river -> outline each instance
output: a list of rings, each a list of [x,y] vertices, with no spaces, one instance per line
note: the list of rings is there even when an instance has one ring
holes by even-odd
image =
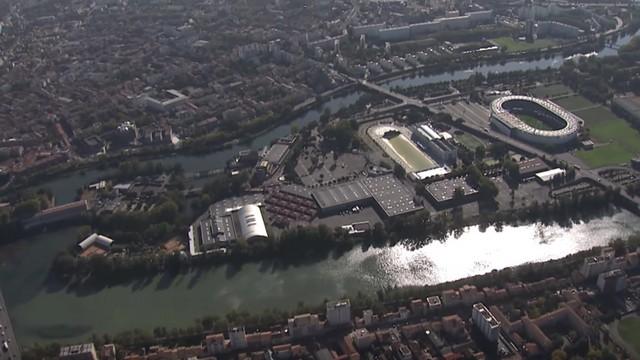
[[[635,216],[626,211],[566,228],[556,225],[547,226],[539,224],[515,227],[507,226],[499,232],[492,227],[483,232],[476,226],[468,227],[460,237],[433,242],[418,250],[412,251],[401,246],[363,251],[359,247],[340,257],[288,268],[275,268],[271,262],[250,263],[238,268],[229,265],[172,277],[160,276],[144,281],[79,293],[46,282],[48,266],[58,249],[75,243],[75,229],[67,229],[37,236],[11,245],[3,249],[0,278],[14,323],[18,339],[23,344],[52,341],[73,342],[85,340],[93,333],[114,333],[138,327],[150,330],[157,326],[182,327],[193,325],[195,319],[208,315],[223,315],[231,309],[259,312],[266,308],[292,309],[301,301],[307,304],[320,304],[324,300],[355,294],[359,291],[370,293],[385,286],[434,284],[520,264],[557,258],[598,245],[607,244],[610,240],[640,231],[640,224]]]
[[[456,279],[519,264],[556,258],[640,231],[640,223],[631,213],[621,212],[611,216],[566,228],[536,224],[517,227],[506,227],[499,232],[491,228],[482,233],[478,227],[470,227],[458,238],[452,237],[443,242],[435,242],[413,252],[400,246],[385,249],[353,250],[342,256],[296,267],[275,268],[269,263],[251,263],[238,268],[227,266],[194,272],[172,278],[161,276],[145,281],[79,293],[58,286],[47,280],[48,268],[57,252],[76,241],[75,229],[71,228],[32,237],[1,248],[0,253],[0,282],[14,322],[19,342],[24,345],[40,342],[58,341],[67,343],[85,340],[92,333],[113,333],[133,328],[151,329],[156,326],[174,327],[191,325],[195,319],[207,315],[221,315],[232,309],[256,311],[266,308],[293,308],[300,301],[311,304],[321,303],[323,299],[351,295],[359,291],[370,292],[387,285],[407,285],[430,284]],[[248,145],[242,145],[200,156],[184,155],[169,156],[156,160],[168,164],[180,163],[189,172],[219,168],[239,150],[249,147],[257,149],[290,132],[291,125],[301,126],[318,119],[325,109],[335,112],[345,106],[355,103],[362,93],[355,92],[329,100],[318,109],[310,110],[289,124],[280,126],[255,139]],[[465,78],[476,72],[497,72],[561,66],[563,59],[559,55],[533,61],[510,61],[500,64],[483,64],[469,69],[433,75],[422,75],[388,81],[385,86],[409,86]],[[73,172],[39,185],[51,189],[59,204],[72,201],[79,187],[108,176],[110,170],[88,170]],[[616,44],[623,45],[631,37],[621,37]],[[600,54],[611,55],[612,49],[604,49]]]

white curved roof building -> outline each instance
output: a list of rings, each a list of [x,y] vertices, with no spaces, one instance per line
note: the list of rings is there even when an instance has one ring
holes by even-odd
[[[558,145],[570,143],[576,139],[584,121],[567,110],[550,101],[528,96],[516,95],[511,95],[498,98],[491,103],[491,123],[502,132],[508,135],[531,143],[545,145]],[[518,116],[514,114],[514,111],[525,113],[528,112],[535,113],[546,118],[551,122],[557,125],[557,129],[551,130],[538,129],[523,122]]]
[[[242,236],[245,240],[249,240],[257,238],[267,238],[268,236],[266,228],[259,205],[254,204],[250,204],[241,207],[238,211],[237,217],[239,224]]]
[[[86,238],[78,244],[81,250],[84,250],[94,244],[109,249],[113,242],[111,238],[95,233],[93,233]]]

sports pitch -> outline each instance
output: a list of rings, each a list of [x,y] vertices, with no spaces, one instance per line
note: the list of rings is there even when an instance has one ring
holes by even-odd
[[[599,106],[585,110],[577,111],[574,113],[585,121],[585,125],[589,130],[591,138],[596,142],[596,148],[589,151],[579,151],[575,154],[584,161],[591,167],[595,168],[610,165],[616,165],[629,162],[633,158],[640,155],[640,134],[627,122],[614,114],[607,108]]]
[[[397,157],[404,163],[403,166],[407,172],[414,172],[433,168],[437,166],[437,163],[432,160],[402,133],[390,139],[384,139],[382,140],[388,144],[388,149],[394,152]],[[389,154],[391,157],[395,154]]]

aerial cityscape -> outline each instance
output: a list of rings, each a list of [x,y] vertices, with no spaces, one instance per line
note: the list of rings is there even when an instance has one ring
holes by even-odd
[[[269,360],[640,359],[640,4],[629,0],[348,0],[22,0],[0,0],[0,360]]]

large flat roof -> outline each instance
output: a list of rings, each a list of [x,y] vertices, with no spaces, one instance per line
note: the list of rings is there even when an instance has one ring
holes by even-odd
[[[373,196],[375,200],[387,216],[391,217],[420,210],[422,206],[416,205],[414,201],[414,195],[410,189],[392,174],[375,177],[371,177],[361,180]]]
[[[617,97],[613,99],[613,103],[621,107],[626,111],[636,116],[640,116],[640,97],[633,95],[631,96],[627,96]]]
[[[318,204],[322,209],[340,206],[371,198],[371,194],[367,188],[359,181],[355,181],[318,189],[312,192],[312,195]]]
[[[465,177],[456,177],[458,178],[446,179],[432,183],[426,186],[426,190],[436,201],[441,202],[448,201],[453,199],[454,192],[457,187],[463,188],[465,196],[471,195],[477,193],[478,191],[470,185],[468,183]]]
[[[289,148],[289,145],[285,144],[277,143],[272,145],[264,156],[264,160],[266,160],[273,164],[280,164],[285,155]]]

